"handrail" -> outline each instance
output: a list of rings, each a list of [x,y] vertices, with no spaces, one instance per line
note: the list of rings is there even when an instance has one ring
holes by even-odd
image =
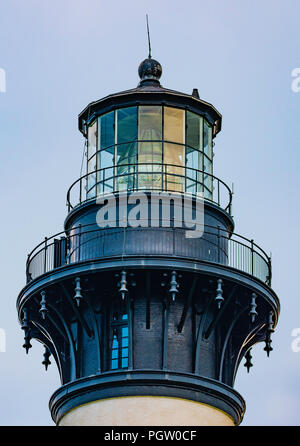
[[[195,197],[200,188],[204,193],[204,199],[224,208],[231,215],[232,196],[232,192],[226,183],[212,174],[206,172],[195,168],[183,166],[175,164],[155,163],[140,163],[133,163],[114,165],[93,171],[82,176],[72,183],[67,192],[67,204],[69,213],[75,207],[96,198],[99,189],[102,188],[101,195],[121,192],[116,186],[116,180],[123,177],[135,178],[136,185],[128,187],[127,191],[148,190],[162,190],[160,191],[187,193]],[[139,180],[144,175],[152,175],[161,176],[161,188],[156,187],[142,186],[138,184]],[[182,191],[170,188],[170,178],[181,178],[186,183]],[[83,186],[83,181],[88,182],[88,178],[92,176],[96,178],[94,183],[89,190]],[[225,204],[222,207],[220,184],[227,195]],[[71,196],[77,186],[76,192],[78,195],[78,199],[77,203],[73,205]],[[210,177],[211,189],[207,187],[204,180],[198,180],[202,177]],[[113,183],[112,189],[107,192],[103,189],[111,180]],[[187,182],[191,183],[188,188],[194,187],[197,193],[192,193],[188,191],[186,186]],[[172,172],[167,170],[171,168],[180,169],[185,173],[181,175],[178,171]],[[128,168],[128,172],[117,173],[117,169]],[[93,197],[87,197],[93,188],[95,190]],[[196,178],[192,178],[190,173],[194,174]],[[160,166],[161,170],[153,170]],[[83,191],[85,188],[85,196],[83,199]],[[214,182],[218,184],[214,188]],[[151,166],[152,170],[148,170]]]
[[[89,236],[95,234],[96,238],[102,238],[103,242],[109,239],[110,235],[117,233],[127,238],[130,231],[142,230],[139,228],[133,228],[129,227],[121,228],[117,228],[113,231],[109,231],[105,228],[95,228],[95,223],[92,224],[75,226],[67,233],[64,231],[57,233],[53,236],[46,238],[33,249],[28,256],[26,264],[26,270],[27,280],[29,281],[46,272],[54,270],[56,267],[79,262],[83,260],[90,260],[103,257],[104,253],[97,250],[101,244],[94,244]],[[227,231],[219,226],[204,225],[204,230],[200,247],[195,258],[229,266],[248,273],[268,284],[271,285],[271,259],[262,248],[259,247],[254,241],[235,233]],[[59,251],[61,256],[59,265],[55,263],[55,243],[60,243],[57,236],[61,236],[65,244],[65,256]],[[164,228],[155,228],[155,230],[169,230],[176,231],[185,230],[182,228],[175,227]],[[154,229],[142,227],[143,231]],[[176,249],[173,241],[173,253]],[[89,243],[94,248],[90,251]],[[201,246],[206,248],[201,252]],[[213,254],[210,253],[212,248]],[[125,251],[125,255],[129,255]]]

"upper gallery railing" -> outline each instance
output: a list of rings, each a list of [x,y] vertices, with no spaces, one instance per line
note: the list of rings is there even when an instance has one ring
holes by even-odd
[[[230,189],[223,181],[211,174],[196,169],[173,164],[150,163],[140,164],[122,164],[101,169],[85,174],[74,182],[70,187],[67,193],[67,200],[68,212],[75,207],[106,193],[115,193],[123,191],[163,191],[181,193],[185,193],[193,196],[202,195],[204,199],[221,207],[231,215],[232,193]]]

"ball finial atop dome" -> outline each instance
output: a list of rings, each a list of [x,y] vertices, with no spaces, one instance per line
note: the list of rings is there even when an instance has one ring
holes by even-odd
[[[141,80],[139,85],[142,85],[146,83],[148,84],[152,83],[159,84],[159,80],[162,74],[162,68],[161,64],[150,56],[148,58],[141,62],[138,69],[138,73]]]

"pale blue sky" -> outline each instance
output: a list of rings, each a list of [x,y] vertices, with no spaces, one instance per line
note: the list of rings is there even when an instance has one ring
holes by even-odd
[[[291,90],[291,70],[300,66],[300,0],[184,0],[150,1],[54,0],[11,0],[0,5],[0,68],[6,69],[7,93],[0,93],[1,203],[1,288],[0,327],[7,331],[7,353],[0,353],[0,424],[5,425],[52,425],[47,405],[50,396],[59,385],[58,373],[54,364],[45,372],[41,364],[43,349],[36,341],[27,357],[22,347],[24,334],[18,326],[15,304],[18,293],[25,284],[25,264],[27,253],[45,236],[60,231],[66,214],[65,201],[67,188],[79,175],[84,140],[77,129],[77,114],[90,102],[113,92],[135,87],[138,83],[137,66],[147,55],[145,13],[149,14],[153,57],[163,65],[162,86],[189,93],[196,87],[203,99],[213,104],[223,114],[223,129],[215,141],[215,174],[235,187],[233,210],[237,232],[254,240],[273,256],[273,287],[281,300],[282,310],[273,342],[274,350],[268,360],[261,343],[253,349],[253,367],[249,375],[240,367],[235,387],[245,398],[248,408],[242,425],[300,425],[300,354],[291,351],[291,330],[300,325],[299,258],[299,198],[300,94]]]

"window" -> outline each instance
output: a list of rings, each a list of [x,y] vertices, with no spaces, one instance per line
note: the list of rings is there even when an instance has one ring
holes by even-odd
[[[88,127],[88,160],[96,153],[97,147],[97,121],[94,121],[94,123]]]
[[[204,181],[204,197],[208,199],[212,199],[213,188],[212,167],[212,128],[204,119],[203,134],[203,147],[204,157],[203,161]]]
[[[128,319],[127,314],[124,313],[114,312],[112,317],[111,328],[112,331],[111,336],[111,353],[110,357],[111,369],[128,368]]]
[[[198,169],[199,163],[199,151],[195,150],[188,147],[186,149],[186,188],[187,192],[194,194],[196,193],[196,184],[197,174],[196,170],[192,170],[194,169]]]
[[[191,193],[202,192],[203,177],[201,173],[191,169],[196,169],[202,171],[203,167],[202,162],[202,153],[203,147],[202,143],[203,125],[203,118],[199,116],[194,113],[187,111],[187,117],[186,140],[187,145],[186,150],[186,177],[187,175],[186,184],[186,190]]]
[[[142,189],[161,189],[161,174],[155,172],[160,172],[162,168],[162,143],[160,142],[162,139],[162,106],[139,106],[139,122],[138,139],[146,142],[139,141],[138,152],[138,162],[139,164],[138,169],[139,173],[138,178],[138,187]]]
[[[203,168],[204,174],[203,172],[204,180],[204,198],[211,199],[212,199],[212,175],[211,177],[212,171],[212,163],[204,154],[204,164]]]
[[[166,175],[165,176],[165,183],[164,187],[166,190],[175,192],[179,191],[183,191],[184,183],[184,171],[183,167],[177,167],[180,166],[184,166],[184,146],[175,144],[168,143],[164,143],[164,167]]]
[[[99,130],[98,141],[98,170],[97,175],[98,193],[104,192],[108,192],[113,190],[113,171],[112,167],[114,164],[114,125],[115,115],[113,111],[102,116],[98,120],[98,126]]]
[[[125,108],[117,110],[117,144],[126,143],[131,141],[135,141],[137,138],[137,107],[128,107],[130,108]]]
[[[186,141],[187,145],[193,148],[200,150],[202,150],[202,146],[201,141],[202,132],[203,118],[199,116],[194,113],[187,111],[187,120],[186,137]]]
[[[113,170],[114,160],[114,146],[112,147],[103,149],[99,154],[99,158],[100,166],[101,170],[98,174],[97,182],[99,183],[99,193],[104,192],[108,192],[113,191],[114,187],[113,186],[113,180],[114,174]]]
[[[164,156],[163,160],[166,174],[165,177],[165,189],[171,191],[183,191],[184,185],[184,169],[176,166],[184,166],[184,146],[179,144],[164,143]],[[172,141],[184,144],[184,125],[184,110],[168,107],[164,107],[164,141]]]
[[[100,130],[99,139],[99,149],[101,150],[110,146],[114,145],[114,112],[111,112],[104,115],[99,118],[99,126]]]
[[[162,140],[162,106],[139,106],[139,119],[138,140]]]
[[[204,133],[203,138],[204,152],[211,160],[212,158],[212,128],[204,119]]]
[[[164,140],[176,142],[184,144],[184,110],[179,109],[170,107],[164,107]]]
[[[195,113],[171,106],[153,105],[140,105],[120,109],[106,113],[93,122],[88,128],[87,173],[87,198],[94,198],[96,193],[144,189],[164,190],[176,192],[186,191],[195,194],[203,191],[205,198],[212,199],[213,189],[212,164],[212,146],[213,128],[203,117]]]
[[[162,173],[156,173],[162,171],[162,142],[139,142],[139,151],[138,158],[139,162],[138,167],[138,187],[141,189],[161,189],[162,185]]]
[[[88,127],[88,135],[87,158],[88,158],[87,165],[87,173],[89,174],[87,177],[87,198],[91,198],[95,197],[96,193],[95,187],[96,183],[96,173],[92,172],[95,172],[97,168],[96,160],[97,140],[97,120],[92,125]]]
[[[117,172],[116,170],[117,180],[116,189],[119,190],[133,189],[135,186],[135,165],[137,161],[137,107],[131,107],[117,110],[117,137],[116,158]]]

